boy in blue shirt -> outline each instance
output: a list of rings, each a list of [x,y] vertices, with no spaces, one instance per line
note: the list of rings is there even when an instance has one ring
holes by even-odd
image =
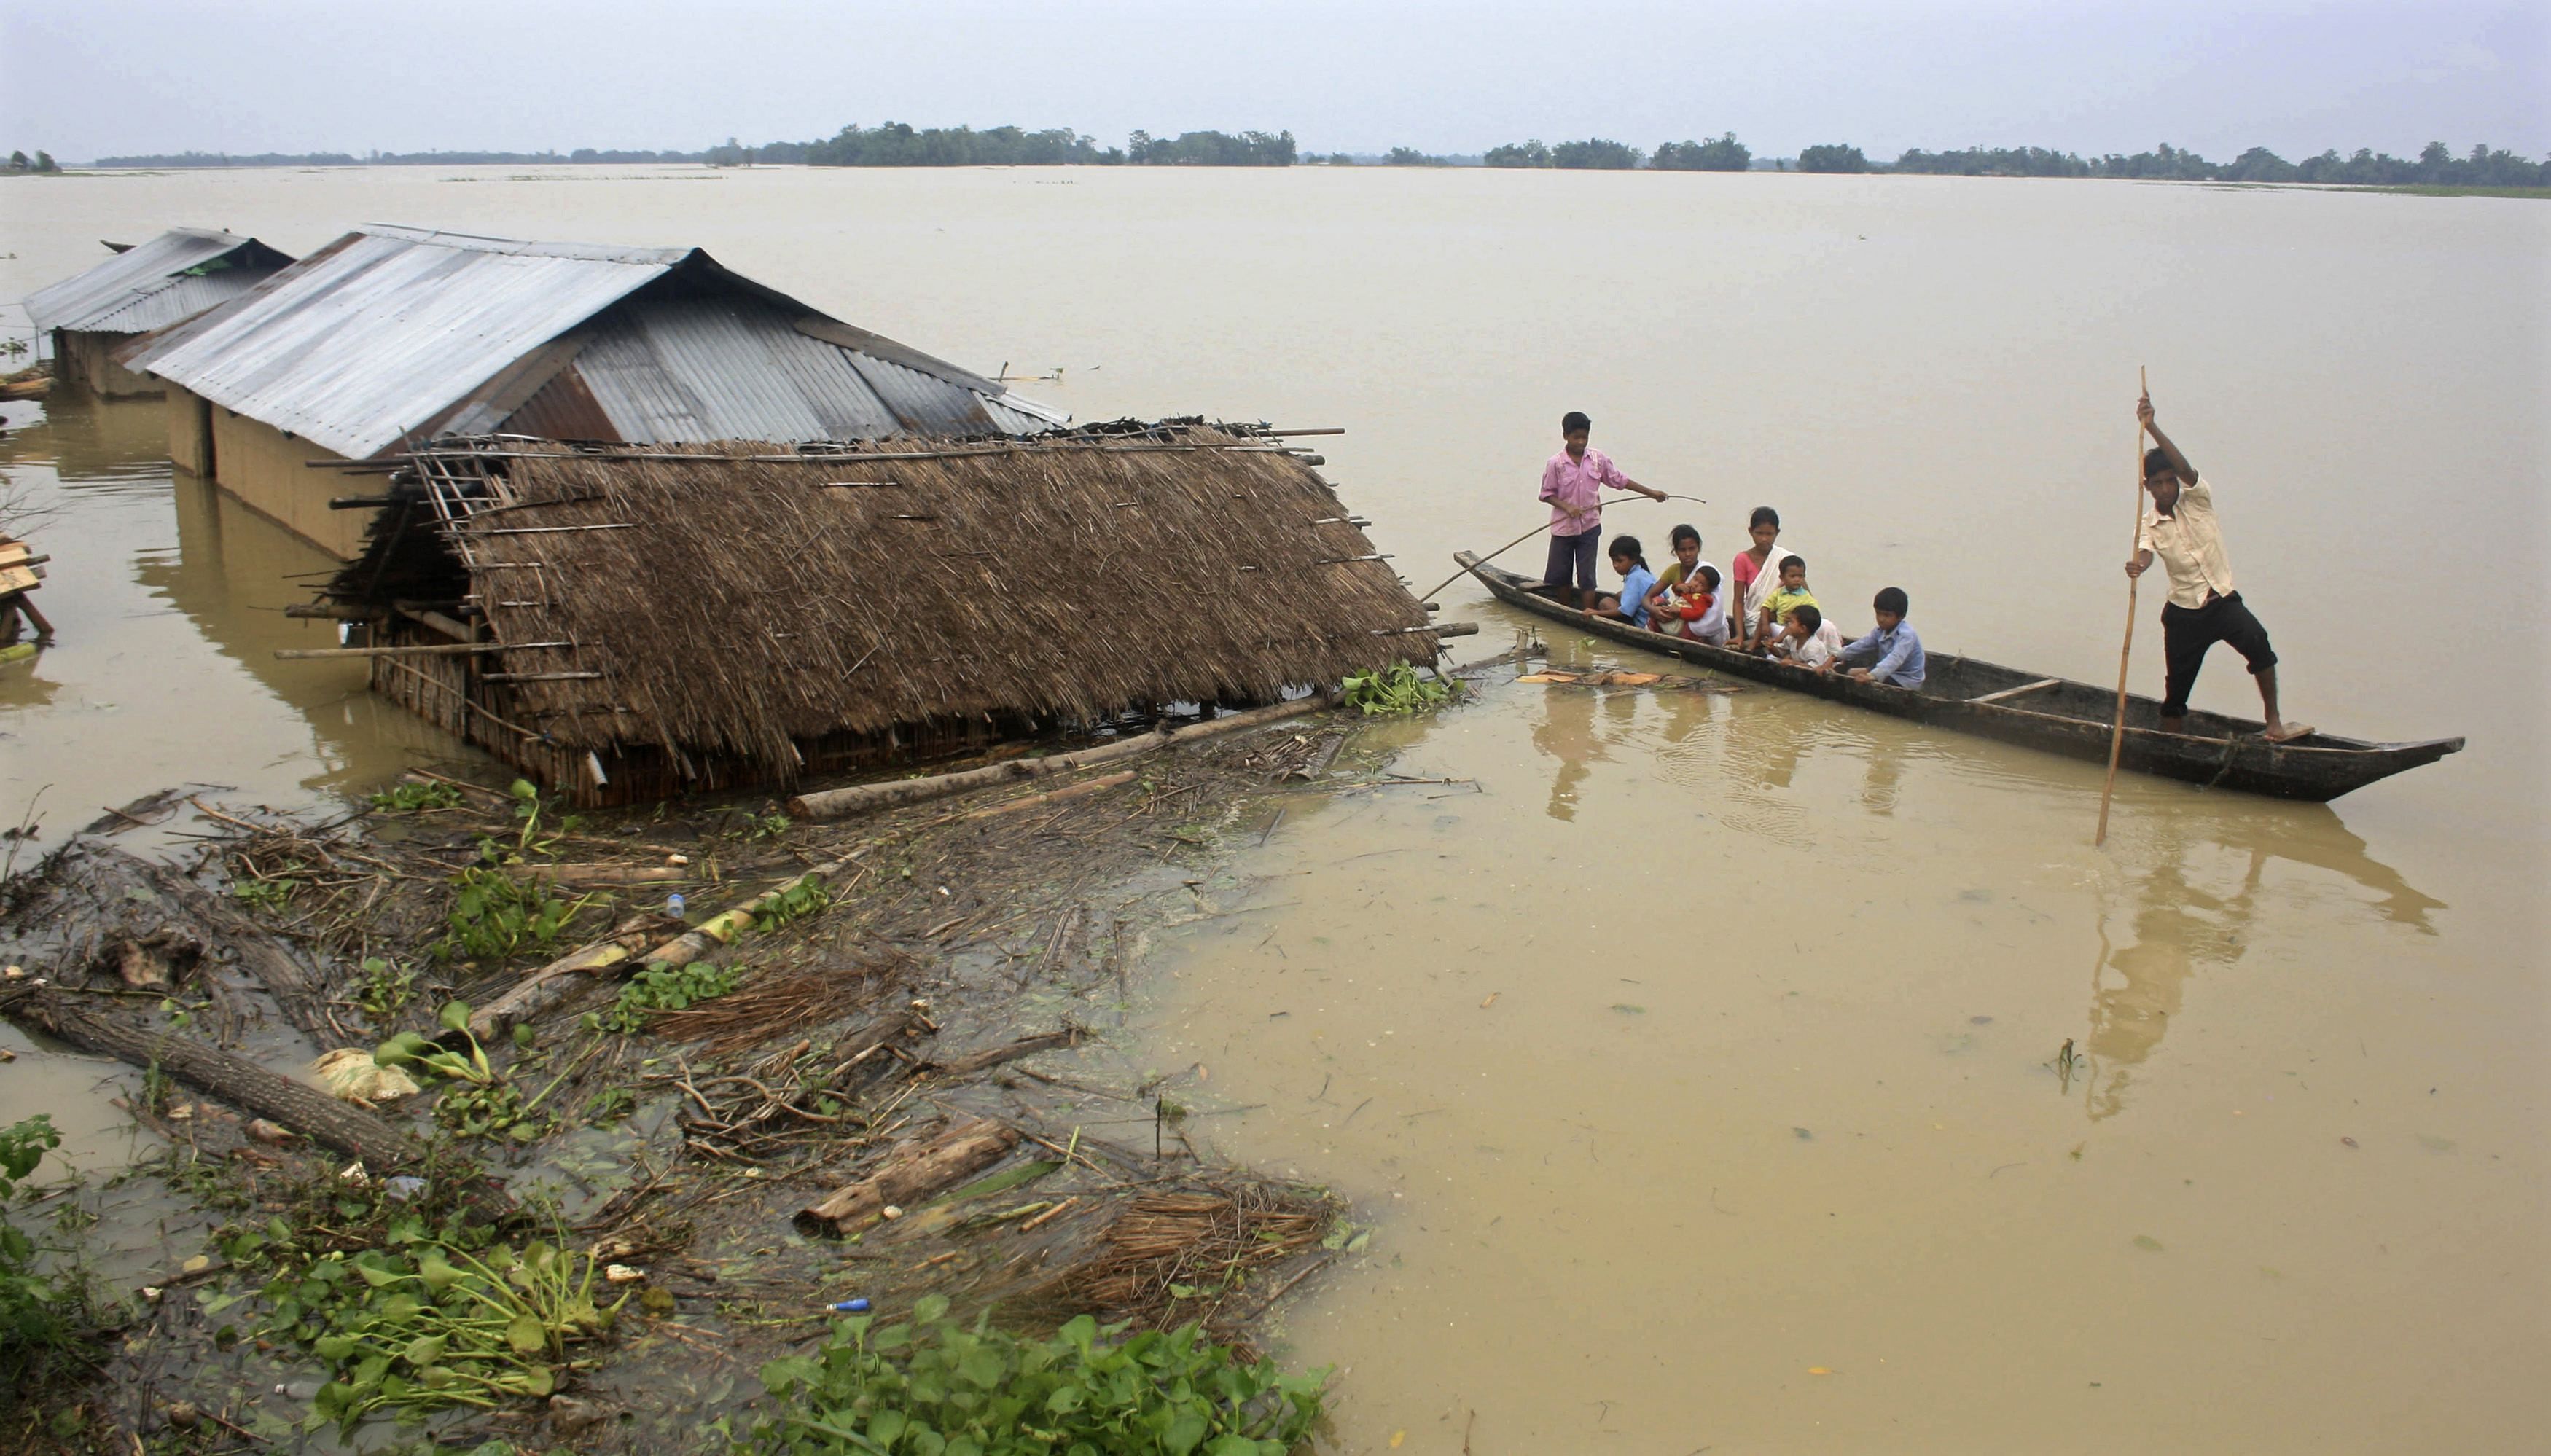
[[[1842,668],[1854,679],[1912,689],[1924,684],[1927,660],[1917,634],[1904,620],[1910,610],[1907,596],[1900,588],[1890,587],[1881,590],[1873,601],[1877,630],[1854,640],[1817,670],[1827,672]]]
[[[1649,625],[1648,597],[1655,588],[1655,575],[1644,558],[1642,543],[1634,536],[1623,534],[1614,537],[1609,544],[1609,555],[1613,569],[1624,578],[1619,593],[1602,595],[1584,615],[1626,622],[1643,629]]]

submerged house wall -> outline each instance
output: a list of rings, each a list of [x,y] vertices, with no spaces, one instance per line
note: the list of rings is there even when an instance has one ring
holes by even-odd
[[[563,744],[528,725],[542,722],[510,684],[486,681],[480,658],[472,656],[375,656],[370,667],[370,689],[434,726],[511,765],[578,809],[640,805],[694,792],[717,792],[770,781],[766,766],[725,755],[671,753],[657,745],[624,743],[589,749]],[[840,732],[798,740],[805,774],[826,775],[964,753],[1034,731],[1035,724],[1009,714],[872,732]],[[457,633],[470,630],[437,613],[406,613],[377,623],[369,640],[376,646],[443,645],[472,639]]]
[[[290,437],[261,422],[217,405],[208,407],[213,479],[246,505],[343,560],[361,553],[366,512],[330,510],[329,499],[349,491],[349,477],[338,469],[312,468],[312,461],[339,462],[343,457],[308,440]],[[181,408],[171,399],[171,428]]]
[[[161,381],[126,368],[112,357],[112,352],[131,342],[137,337],[130,334],[64,330],[54,330],[55,378],[73,383],[105,398],[148,398],[163,393]]]
[[[210,404],[184,388],[171,385],[165,391],[165,418],[170,461],[180,470],[199,477],[212,477],[215,468]]]

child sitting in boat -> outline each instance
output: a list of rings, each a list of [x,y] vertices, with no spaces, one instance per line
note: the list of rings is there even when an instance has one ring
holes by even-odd
[[[1771,652],[1777,655],[1792,614],[1800,607],[1815,607],[1819,605],[1806,584],[1804,558],[1790,553],[1783,558],[1779,570],[1779,587],[1764,601],[1753,634]]]
[[[1609,544],[1609,554],[1613,570],[1623,577],[1621,591],[1599,595],[1593,607],[1585,610],[1588,617],[1627,622],[1634,626],[1646,627],[1649,615],[1648,599],[1654,588],[1655,576],[1645,560],[1641,543],[1634,535],[1616,535]]]
[[[1698,564],[1687,580],[1679,583],[1671,589],[1675,600],[1668,610],[1670,620],[1659,630],[1672,631],[1682,637],[1724,646],[1728,633],[1727,619],[1718,595],[1723,580],[1715,565],[1703,562]]]
[[[1696,529],[1688,524],[1676,526],[1669,536],[1676,559],[1660,572],[1648,597],[1651,627],[1662,632],[1676,632],[1681,620],[1677,613],[1679,595],[1691,581],[1698,567],[1704,564],[1700,559],[1701,538]]]
[[[1774,658],[1811,669],[1821,669],[1845,648],[1838,630],[1822,618],[1819,608],[1810,601],[1793,607],[1779,635],[1773,641],[1770,651]]]
[[[1906,688],[1920,688],[1926,677],[1926,656],[1917,634],[1905,620],[1909,610],[1908,597],[1900,588],[1890,587],[1879,591],[1873,604],[1878,629],[1840,649],[1820,670],[1846,669],[1852,678]]]

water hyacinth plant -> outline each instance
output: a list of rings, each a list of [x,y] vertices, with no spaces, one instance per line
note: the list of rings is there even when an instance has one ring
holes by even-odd
[[[1452,689],[1440,680],[1421,677],[1416,669],[1403,661],[1388,668],[1349,675],[1343,680],[1344,702],[1368,715],[1407,715],[1441,706],[1452,698]]]
[[[1251,1362],[1201,1334],[1196,1325],[1125,1336],[1126,1324],[1100,1325],[1087,1314],[1073,1318],[1048,1339],[1021,1338],[978,1319],[969,1327],[948,1321],[946,1299],[934,1295],[916,1302],[911,1320],[872,1328],[869,1315],[846,1317],[816,1354],[784,1357],[763,1367],[765,1390],[785,1407],[756,1423],[752,1447],[770,1456],[1282,1456],[1307,1436],[1321,1412],[1326,1370],[1285,1377],[1270,1359]]]
[[[452,1405],[491,1407],[508,1398],[552,1395],[574,1364],[569,1348],[605,1333],[627,1296],[605,1308],[594,1304],[595,1260],[536,1241],[519,1251],[499,1243],[474,1256],[456,1247],[424,1243],[396,1253],[375,1249],[327,1256],[294,1273],[279,1275],[263,1292],[272,1309],[269,1327],[291,1332],[334,1371],[312,1402],[312,1425],[335,1421],[343,1430],[379,1411],[409,1415]]]

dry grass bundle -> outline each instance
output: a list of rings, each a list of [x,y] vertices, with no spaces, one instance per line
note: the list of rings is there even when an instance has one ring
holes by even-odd
[[[1216,1317],[1225,1300],[1237,1294],[1247,1273],[1279,1264],[1316,1245],[1331,1222],[1335,1212],[1317,1199],[1277,1187],[1238,1180],[1228,1184],[1196,1185],[1140,1196],[1101,1233],[1087,1255],[1030,1298],[1031,1305],[1156,1325]]]
[[[948,447],[931,441],[885,441],[804,462],[776,445],[731,444],[578,455],[523,442],[449,445],[431,468],[478,478],[504,510],[479,515],[461,534],[471,590],[501,643],[569,643],[503,654],[501,719],[569,753],[634,745],[755,761],[769,778],[794,779],[812,740],[993,719],[1088,722],[1165,703],[1276,699],[1284,689],[1437,653],[1427,617],[1311,465],[1268,440],[1203,427],[1174,426],[1146,433]],[[353,602],[388,559],[353,567],[331,592]]]
[[[703,1041],[701,1052],[715,1057],[745,1050],[850,1014],[896,983],[910,971],[910,958],[889,952],[867,959],[813,966],[778,973],[712,1000],[677,1011],[656,1012],[649,1019],[649,1031],[669,1041]]]

